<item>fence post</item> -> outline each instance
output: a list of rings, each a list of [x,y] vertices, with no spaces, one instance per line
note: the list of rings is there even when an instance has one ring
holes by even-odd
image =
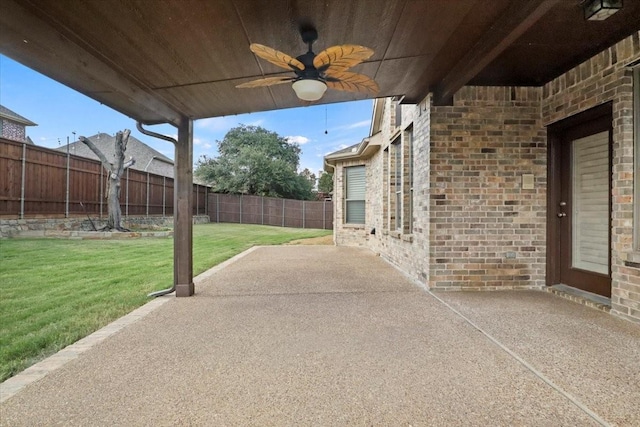
[[[150,187],[150,179],[149,172],[147,172],[146,183],[146,217],[150,216],[149,215],[149,211]]]
[[[324,199],[322,208],[323,212],[323,230],[326,229],[326,200],[325,201]]]
[[[286,226],[285,225],[285,199],[283,199],[282,210],[282,227]]]
[[[104,169],[101,165],[100,168],[100,192],[99,201],[100,215],[100,219],[102,219],[103,215],[103,209],[104,189],[104,176],[103,178]]]
[[[26,143],[23,143],[22,158],[21,182],[21,186],[20,209],[20,219],[24,219],[25,192],[26,168]]]
[[[70,191],[69,187],[70,183],[70,163],[69,142],[69,138],[67,135],[66,164],[66,184],[65,207],[65,218],[69,218],[69,195]]]
[[[199,185],[196,184],[196,217],[199,213]]]
[[[163,208],[162,213],[163,211],[163,219],[166,215],[166,178],[167,177],[163,176]]]
[[[206,186],[204,187],[205,191],[205,208],[205,212],[204,214],[208,216],[208,196],[208,187]]]
[[[264,225],[264,196],[262,196],[261,199],[261,225]]]
[[[302,204],[302,227],[303,229],[306,228],[305,225],[305,202],[303,199]]]
[[[216,193],[216,223],[219,223],[219,195],[220,194]]]
[[[239,207],[240,207],[239,211],[240,209],[239,218],[240,224],[242,224],[242,194],[240,194],[240,202]]]
[[[125,210],[125,216],[128,220],[129,212],[129,168],[127,168],[126,171],[127,171],[126,176],[126,181],[127,179],[126,186],[126,191]]]

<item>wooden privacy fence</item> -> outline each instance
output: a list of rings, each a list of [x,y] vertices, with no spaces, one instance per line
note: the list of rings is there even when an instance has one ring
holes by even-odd
[[[306,201],[266,197],[210,193],[208,197],[208,212],[211,222],[240,223],[270,225],[286,227],[326,229],[333,229],[333,203],[329,201]]]
[[[106,172],[99,161],[76,156],[41,147],[0,139],[0,217],[9,218],[24,218],[47,217],[51,218],[87,215],[102,217],[108,215],[108,206],[106,198],[108,178]],[[122,178],[120,200],[123,216],[173,216],[174,179],[128,168]],[[208,187],[193,184],[193,215],[207,214],[207,201]]]
[[[100,218],[108,216],[108,204],[106,198],[108,178],[106,172],[99,161],[59,152],[51,149],[0,139],[0,217],[13,219],[74,217],[87,215]],[[287,227],[333,229],[333,206],[331,201],[308,201],[211,193],[207,186],[193,184],[193,215],[209,215],[211,222],[222,222],[273,225]],[[174,179],[132,169],[127,169],[121,181],[120,202],[123,216],[173,216]]]

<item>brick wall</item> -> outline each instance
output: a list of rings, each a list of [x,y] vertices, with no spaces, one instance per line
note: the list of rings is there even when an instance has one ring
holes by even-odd
[[[402,105],[400,111],[396,107],[396,102],[386,99],[381,128],[383,142],[380,151],[370,162],[373,176],[372,184],[369,189],[369,198],[374,200],[372,224],[377,234],[369,239],[369,247],[417,281],[427,285],[429,272],[429,264],[426,260],[426,256],[429,252],[429,206],[428,197],[429,169],[429,128],[431,100],[429,96],[419,105]],[[410,215],[408,195],[408,169],[409,155],[405,145],[409,128],[412,128],[412,139],[414,163],[413,209]],[[394,187],[393,167],[394,163],[392,143],[400,138],[402,151],[400,168],[403,173],[403,180]],[[395,190],[401,191],[404,198],[400,208],[403,226],[398,230],[395,224]],[[398,121],[396,115],[401,111],[403,117]],[[408,225],[410,218],[414,222],[410,230]]]
[[[0,126],[2,133],[0,136],[4,137],[4,138],[16,141],[23,142],[26,140],[25,126],[10,120],[4,119],[0,119]]]
[[[373,178],[371,167],[369,161],[347,161],[339,163],[334,172],[334,241],[337,245],[354,246],[365,246],[370,235],[368,227],[372,220],[373,214],[370,204],[372,200],[370,196],[370,183]],[[365,203],[365,224],[345,224],[344,200],[345,182],[344,177],[345,173],[344,168],[352,166],[360,166],[365,165],[367,192]]]
[[[628,65],[640,59],[640,33],[637,33],[541,87],[464,87],[455,95],[453,106],[432,106],[430,96],[418,105],[403,105],[400,130],[413,125],[415,152],[413,228],[411,233],[392,231],[390,153],[385,151],[396,135],[396,110],[394,101],[387,99],[383,116],[381,149],[367,162],[367,224],[359,230],[345,230],[336,224],[337,244],[355,244],[368,246],[412,277],[431,288],[442,289],[502,289],[543,287],[546,276],[547,125],[607,102],[613,105],[612,283],[612,313],[640,322],[640,251],[633,249],[633,188],[634,172],[632,93],[632,72]],[[522,174],[534,175],[534,190],[522,189]],[[341,215],[341,193],[336,191],[336,215]],[[356,163],[338,164],[337,187],[341,188],[341,167]],[[364,231],[376,228],[374,237]]]
[[[430,284],[432,288],[453,289],[471,289],[522,288],[542,286],[545,278],[546,228],[546,139],[539,112],[541,89],[535,88],[484,87],[465,87],[456,94],[452,107],[433,107],[431,114],[431,170],[430,199],[431,221]],[[524,190],[521,185],[523,174],[534,174],[535,190]]]
[[[634,177],[633,104],[632,71],[628,65],[640,59],[640,31],[604,51],[547,84],[543,87],[541,108],[543,124],[547,125],[607,102],[612,102],[613,112],[613,145],[612,162],[613,166],[612,205],[611,255],[612,271],[612,313],[640,322],[640,253],[633,251],[633,181]]]

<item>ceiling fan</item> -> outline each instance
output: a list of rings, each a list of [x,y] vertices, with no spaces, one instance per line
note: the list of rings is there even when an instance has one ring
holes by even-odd
[[[327,87],[338,90],[371,94],[376,95],[379,90],[377,83],[368,76],[348,71],[352,67],[371,57],[375,53],[372,49],[357,45],[344,45],[332,46],[317,54],[312,51],[312,45],[318,37],[317,31],[313,28],[300,30],[304,43],[308,45],[308,52],[295,58],[291,56],[264,45],[252,43],[249,48],[254,54],[280,67],[294,72],[296,76],[286,77],[269,77],[251,81],[235,86],[239,88],[252,88],[269,86],[292,82],[292,87],[300,99],[304,101],[318,101],[324,94]]]

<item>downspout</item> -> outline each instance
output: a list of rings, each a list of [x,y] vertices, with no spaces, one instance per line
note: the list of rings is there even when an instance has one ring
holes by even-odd
[[[164,140],[173,143],[175,146],[177,143],[177,141],[171,137],[147,130],[143,128],[141,123],[137,121],[136,126],[137,128],[142,134]],[[175,291],[175,280],[173,284],[170,288],[153,292],[146,295],[149,297],[157,297],[169,294]],[[153,160],[154,156],[151,160]]]

